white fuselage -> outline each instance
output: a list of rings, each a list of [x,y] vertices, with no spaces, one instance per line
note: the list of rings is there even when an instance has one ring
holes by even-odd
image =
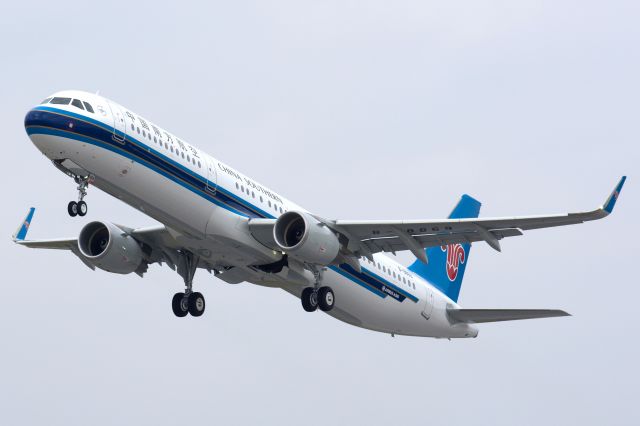
[[[92,113],[72,105],[49,104],[36,107],[27,114],[25,125],[31,140],[44,155],[71,171],[81,171],[91,176],[92,184],[162,223],[184,242],[185,247],[198,254],[214,269],[222,271],[218,276],[229,284],[247,281],[256,284],[281,288],[298,297],[303,288],[313,283],[313,276],[307,271],[293,271],[286,268],[277,274],[264,272],[254,266],[277,262],[283,254],[259,243],[250,233],[248,221],[253,218],[276,218],[286,211],[306,211],[299,206],[121,106],[100,96],[80,91],[64,91],[53,96],[75,98],[88,102],[95,109]],[[323,274],[323,284],[331,286],[335,294],[335,307],[329,314],[350,324],[386,333],[449,338],[477,336],[477,328],[467,324],[451,324],[446,315],[447,306],[458,307],[455,303],[427,282],[385,255],[374,255],[374,260],[361,259],[362,273],[346,265],[330,266]]]

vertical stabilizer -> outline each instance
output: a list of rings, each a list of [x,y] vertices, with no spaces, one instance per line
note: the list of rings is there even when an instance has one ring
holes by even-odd
[[[457,302],[464,274],[468,261],[470,252],[471,244],[467,243],[463,244],[450,244],[446,246],[431,247],[425,250],[430,263],[426,264],[417,259],[409,268],[414,273],[424,278],[449,297],[452,301]],[[449,216],[450,219],[477,218],[480,211],[481,203],[468,195],[464,194]]]

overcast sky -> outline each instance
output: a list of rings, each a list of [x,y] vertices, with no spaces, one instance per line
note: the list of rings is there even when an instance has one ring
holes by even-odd
[[[3,2],[0,29],[4,155],[1,253],[4,263],[0,309],[0,423],[8,425],[237,424],[498,424],[638,424],[638,277],[640,197],[636,177],[639,166],[640,4],[636,1],[299,1],[160,4],[156,2]],[[75,184],[51,165],[30,142],[22,126],[25,112],[52,92],[71,88],[95,91],[113,99],[323,217],[350,219],[444,218],[463,192],[483,201],[482,216],[555,213],[591,209],[602,203],[622,173],[630,176],[613,216],[602,221],[573,227],[535,231],[504,242],[501,255],[480,243],[473,247],[459,303],[468,308],[562,308],[574,317],[482,325],[478,339],[452,341],[390,336],[349,326],[321,313],[305,314],[297,300],[284,292],[245,284],[232,286],[199,271],[194,285],[208,298],[204,317],[176,319],[170,309],[171,296],[184,287],[179,276],[166,267],[152,266],[144,279],[89,270],[70,253],[29,250],[11,244],[10,236],[30,206],[38,207],[29,235],[34,238],[75,236],[86,221],[102,219],[137,227],[154,221],[94,188],[87,197],[90,212],[85,219],[68,217],[65,204],[76,196]]]

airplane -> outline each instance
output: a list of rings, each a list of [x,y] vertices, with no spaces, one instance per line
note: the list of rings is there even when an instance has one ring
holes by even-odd
[[[479,218],[481,203],[469,195],[463,195],[447,219],[407,220],[353,220],[327,219],[305,209],[130,110],[100,95],[71,89],[53,94],[26,113],[24,125],[30,140],[54,166],[76,182],[79,197],[66,205],[70,217],[81,217],[87,214],[86,194],[93,185],[163,224],[136,229],[104,221],[91,221],[82,227],[77,238],[30,240],[26,238],[36,210],[32,207],[12,238],[15,243],[30,248],[69,250],[90,268],[120,274],[137,273],[141,278],[151,264],[166,264],[182,278],[185,290],[174,294],[171,307],[176,317],[201,316],[205,310],[205,297],[193,287],[195,271],[202,268],[228,284],[248,283],[282,289],[299,298],[305,312],[321,311],[351,325],[388,334],[442,338],[476,338],[478,323],[565,316],[565,311],[553,309],[466,309],[457,304],[472,242],[484,242],[499,252],[501,239],[521,235],[527,230],[575,224],[603,218],[611,214],[627,177],[623,176],[603,205],[592,211],[553,215],[494,218]],[[385,254],[409,251],[417,260],[405,267]]]

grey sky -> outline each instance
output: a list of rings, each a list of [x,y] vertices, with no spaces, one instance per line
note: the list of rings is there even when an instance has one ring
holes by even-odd
[[[522,1],[395,2],[343,1],[161,3],[149,2],[11,2],[3,5],[0,29],[4,154],[1,252],[5,268],[0,304],[0,423],[13,425],[204,424],[504,424],[637,424],[638,344],[636,334],[639,197],[635,176],[640,158],[638,120],[640,7],[637,1]],[[348,219],[428,218],[445,216],[462,192],[482,200],[482,216],[550,213],[593,208],[603,201],[621,174],[630,176],[614,215],[603,221],[574,227],[536,231],[504,242],[502,255],[483,245],[474,245],[460,299],[462,306],[484,308],[563,308],[575,316],[568,318],[526,321],[482,326],[477,340],[451,341],[389,336],[351,327],[322,314],[305,314],[297,300],[283,292],[244,284],[231,287],[200,271],[195,286],[207,296],[207,312],[201,319],[175,319],[169,298],[183,287],[180,277],[167,268],[152,266],[145,279],[91,271],[70,254],[29,250],[14,246],[8,239],[30,205],[38,207],[30,233],[32,237],[74,236],[88,219],[104,219],[132,226],[150,225],[151,219],[94,189],[88,193],[89,215],[85,220],[68,218],[65,203],[76,196],[74,183],[52,167],[28,140],[22,122],[27,109],[52,92],[70,88],[98,91],[146,117],[320,215]]]

